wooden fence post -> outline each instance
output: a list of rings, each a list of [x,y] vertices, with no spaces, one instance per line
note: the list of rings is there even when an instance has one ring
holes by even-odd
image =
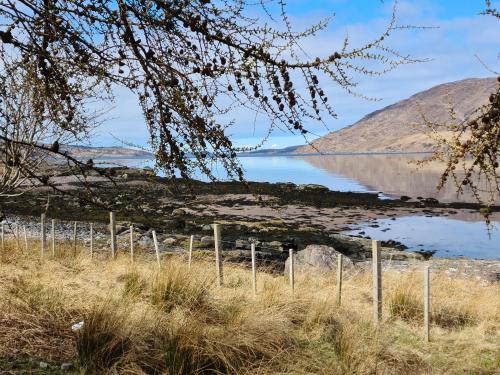
[[[382,286],[381,267],[380,242],[372,239],[372,255],[373,277],[373,318],[376,325],[380,322],[382,314]]]
[[[16,243],[17,249],[19,252],[20,248],[20,236],[19,223],[16,223],[16,233],[15,231]]]
[[[93,257],[93,225],[94,224],[90,223],[90,254],[91,260]]]
[[[429,266],[425,266],[424,271],[424,331],[426,343],[430,341],[430,271]]]
[[[339,307],[341,304],[342,282],[343,262],[343,256],[340,252],[337,255],[337,267],[336,294],[336,302]]]
[[[194,235],[192,235],[191,234],[189,243],[188,258],[188,268],[192,267],[191,266],[192,260],[192,255],[194,239]]]
[[[253,293],[255,297],[257,293],[257,289],[256,270],[256,262],[255,245],[253,242],[251,245],[251,253],[252,273],[252,279]]]
[[[216,274],[217,280],[217,284],[219,287],[223,285],[223,274],[222,257],[221,250],[222,252],[221,243],[221,234],[220,225],[218,224],[214,224],[214,234],[215,252]]]
[[[55,254],[55,221],[53,218],[51,221],[51,231],[52,249],[52,255],[54,258]]]
[[[134,263],[134,229],[133,225],[130,225],[130,248],[131,262]]]
[[[289,266],[289,280],[292,293],[294,292],[295,281],[294,276],[294,251],[293,249],[289,249],[289,257],[290,261]]]
[[[160,257],[158,245],[156,234],[156,233],[153,229],[152,233],[154,244],[156,255],[158,266],[159,270],[161,268]]]
[[[41,258],[45,257],[44,256],[45,249],[46,245],[46,229],[45,227],[46,217],[45,213],[42,213],[41,216]]]
[[[28,251],[28,247],[27,232],[25,224],[23,227],[24,237],[25,246],[25,250]]]
[[[110,230],[111,242],[111,246],[112,258],[115,259],[117,247],[116,246],[116,229],[115,214],[114,212],[110,212]]]
[[[73,237],[73,243],[74,255],[76,255],[77,247],[77,223],[75,220],[74,224]]]

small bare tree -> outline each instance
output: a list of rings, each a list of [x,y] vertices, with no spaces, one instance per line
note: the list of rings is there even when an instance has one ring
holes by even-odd
[[[40,97],[40,92],[35,89],[43,85],[35,71],[33,62],[28,61],[18,62],[10,61],[4,65],[0,75],[0,197],[19,195],[33,187],[42,185],[51,186],[57,189],[53,179],[70,171],[84,179],[88,165],[70,156],[62,149],[62,145],[83,140],[96,123],[98,113],[88,110],[85,105],[87,96],[81,96],[78,105],[74,106],[71,120],[71,124],[58,122],[58,117],[53,115],[54,108],[48,108],[44,99]]]
[[[483,64],[491,72],[499,76],[496,90],[490,94],[486,104],[475,110],[469,117],[462,121],[458,121],[453,108],[450,109],[450,121],[445,124],[432,122],[423,115],[424,121],[431,130],[430,135],[435,139],[437,146],[435,153],[428,160],[438,160],[444,162],[446,166],[441,176],[438,188],[442,188],[451,179],[456,186],[458,194],[463,194],[465,186],[470,188],[477,201],[485,205],[482,211],[487,220],[491,211],[489,207],[500,199],[500,171],[499,167],[500,153],[500,74]],[[492,16],[500,21],[500,12],[491,6],[491,1],[486,1],[486,9],[483,14]]]

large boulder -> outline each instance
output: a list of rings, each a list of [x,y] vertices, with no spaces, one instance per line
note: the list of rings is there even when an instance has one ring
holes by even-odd
[[[295,271],[303,272],[326,273],[336,269],[338,255],[341,254],[332,247],[325,245],[308,245],[305,249],[297,252],[294,256]],[[353,263],[351,259],[345,256],[344,257],[343,262],[344,266],[352,267]],[[288,274],[289,268],[290,258],[288,257],[285,263],[285,274]]]

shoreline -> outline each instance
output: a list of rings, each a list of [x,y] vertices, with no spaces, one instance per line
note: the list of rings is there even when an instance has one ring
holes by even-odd
[[[379,151],[367,152],[325,152],[305,153],[285,152],[281,152],[278,150],[268,149],[258,151],[253,151],[246,153],[237,153],[238,157],[291,157],[314,156],[352,156],[383,155],[431,155],[434,153],[427,151],[391,151],[383,152]],[[296,147],[302,147],[301,145]]]
[[[47,217],[70,221],[75,220],[105,223],[110,219],[108,211],[111,207],[116,213],[118,221],[128,222],[173,233],[201,235],[203,227],[216,221],[227,223],[225,231],[231,240],[244,236],[255,236],[267,241],[285,241],[291,237],[295,240],[297,249],[302,249],[311,244],[322,244],[332,246],[334,242],[331,237],[374,220],[416,215],[458,217],[471,211],[478,212],[481,206],[475,203],[441,203],[433,199],[410,200],[392,199],[379,199],[376,193],[358,193],[336,192],[320,185],[297,185],[290,183],[250,183],[250,190],[236,182],[207,183],[195,180],[188,182],[179,179],[169,186],[166,179],[154,176],[150,170],[119,167],[103,169],[107,171],[113,170],[116,187],[102,177],[94,176],[90,183],[97,193],[101,201],[107,204],[108,208],[92,206],[84,202],[82,198],[52,194],[48,189],[41,188],[16,198],[7,198],[2,207],[5,214],[36,217],[46,210],[49,195]],[[64,190],[83,195],[84,191],[74,178],[70,176],[59,180],[58,187]],[[499,215],[500,206],[493,206],[493,215]]]
[[[500,282],[500,261],[491,259],[477,259],[462,257],[450,257],[428,256],[403,249],[398,242],[382,241],[382,270],[400,272],[417,271],[426,266],[452,277],[468,277],[490,283]],[[160,252],[176,254],[186,258],[190,235],[186,233],[174,233],[158,228],[149,228],[144,225],[136,225],[134,229],[134,246],[138,252],[149,254],[153,260],[154,252],[152,229],[156,229]],[[30,246],[39,252],[41,232],[39,219],[32,216],[11,216],[3,222],[5,243],[16,243],[16,233],[19,232],[18,249],[24,253]],[[90,251],[90,223],[93,228],[93,246],[94,256],[105,258],[110,256],[110,243],[108,226],[101,222],[77,221],[77,239],[79,254]],[[372,267],[370,250],[371,241],[365,238],[338,234],[330,237],[335,243],[332,248],[345,254],[359,271],[369,271]],[[282,273],[288,258],[288,252],[283,243],[278,241],[260,242],[256,241],[257,264],[273,273]],[[250,238],[235,238],[229,239],[223,235],[222,252],[225,261],[250,267]],[[205,257],[213,256],[213,229],[211,225],[204,225],[199,233],[194,236],[194,244],[193,255]],[[57,220],[55,227],[55,252],[64,247],[72,247],[74,243],[74,221],[65,221]],[[117,225],[117,253],[128,258],[130,242],[129,222],[119,221]],[[46,228],[47,240],[45,251],[49,257],[52,252],[51,223],[47,220]],[[305,247],[306,251],[323,244],[310,244]],[[26,227],[27,237],[23,236]],[[222,228],[227,228],[224,223]]]

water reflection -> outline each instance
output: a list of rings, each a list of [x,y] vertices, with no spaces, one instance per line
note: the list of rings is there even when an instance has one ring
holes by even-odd
[[[412,155],[329,155],[307,156],[299,157],[315,168],[318,168],[333,174],[339,174],[357,181],[369,190],[380,191],[388,195],[397,197],[405,195],[415,198],[419,196],[424,197],[432,197],[444,202],[476,202],[469,188],[462,195],[457,197],[456,187],[453,183],[449,183],[438,192],[436,187],[440,179],[441,173],[444,168],[444,164],[433,163],[418,169],[415,161],[424,159],[427,155],[423,154],[414,154]]]

